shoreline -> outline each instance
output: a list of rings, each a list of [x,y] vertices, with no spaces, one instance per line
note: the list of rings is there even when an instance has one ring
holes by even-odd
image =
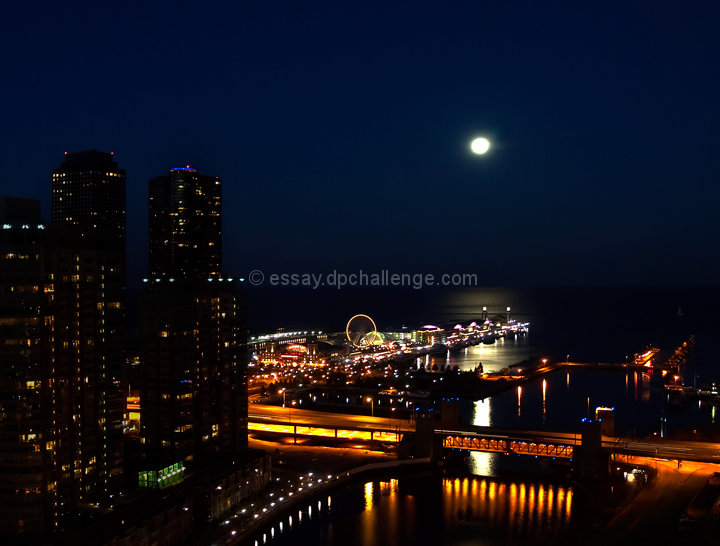
[[[315,497],[333,490],[337,488],[371,476],[384,475],[391,470],[398,472],[432,470],[438,468],[437,464],[432,462],[429,458],[398,460],[376,463],[369,463],[347,470],[335,475],[332,479],[323,482],[315,486],[312,490],[308,489],[299,494],[295,494],[280,507],[259,517],[248,527],[232,538],[227,544],[242,544],[256,533],[260,532],[262,528],[275,522],[286,515],[289,510],[310,501]]]
[[[192,540],[191,544],[263,544],[263,534],[267,533],[268,539],[281,528],[290,514],[294,521],[296,512],[321,501],[324,506],[326,496],[339,494],[366,481],[386,481],[394,478],[425,479],[440,473],[446,478],[463,477],[464,472],[448,461],[436,464],[427,459],[398,460],[384,453],[369,451],[359,452],[347,448],[305,447],[254,440],[255,444],[273,453],[273,480],[277,479],[279,487],[288,478],[301,478],[294,483],[303,487],[290,496],[277,490],[274,497],[261,496],[255,502],[256,520],[251,509],[238,523],[228,527],[221,520],[217,521],[213,532]],[[540,476],[533,472],[525,476],[491,475],[473,475],[478,478],[485,478],[508,485],[518,480],[570,487],[578,503],[573,502],[573,524],[567,528],[563,543],[570,543],[582,535],[582,529],[591,528],[596,535],[604,540],[615,540],[625,532],[628,518],[636,521],[639,528],[645,527],[648,520],[658,520],[649,512],[664,511],[664,519],[654,522],[663,535],[677,537],[677,522],[685,507],[682,498],[692,492],[694,481],[690,476],[697,476],[708,470],[705,464],[688,463],[679,470],[667,461],[657,466],[663,476],[632,492],[628,490],[613,501],[607,494],[593,488],[592,484],[582,484],[568,476]],[[676,494],[682,492],[672,510],[657,506],[653,494],[668,487]],[[648,467],[648,460],[640,459],[625,463],[630,467]],[[654,501],[647,506],[648,496]]]

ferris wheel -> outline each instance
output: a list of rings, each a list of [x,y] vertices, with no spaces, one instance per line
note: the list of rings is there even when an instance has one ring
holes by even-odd
[[[356,348],[364,348],[373,345],[378,335],[376,326],[372,318],[367,315],[362,314],[358,314],[350,318],[346,326],[346,336],[348,341]]]

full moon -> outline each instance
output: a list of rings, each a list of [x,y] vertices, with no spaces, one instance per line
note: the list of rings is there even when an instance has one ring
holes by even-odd
[[[489,150],[490,146],[490,141],[486,138],[482,137],[478,137],[472,141],[470,145],[472,152],[479,155],[483,155]]]

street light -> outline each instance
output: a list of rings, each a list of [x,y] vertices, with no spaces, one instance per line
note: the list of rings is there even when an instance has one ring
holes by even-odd
[[[375,417],[374,416],[374,399],[370,397],[369,397],[365,399],[367,400],[366,401],[371,403],[371,416]]]

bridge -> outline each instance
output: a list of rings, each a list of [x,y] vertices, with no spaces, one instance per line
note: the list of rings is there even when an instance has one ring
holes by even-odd
[[[557,458],[572,459],[575,445],[568,445],[564,443],[553,443],[542,441],[515,440],[508,438],[481,436],[471,436],[456,433],[446,434],[442,434],[442,444],[444,448],[478,451],[528,455]]]
[[[463,427],[459,430],[438,430],[434,432],[442,437],[443,448],[526,455],[573,460],[576,448],[583,444],[580,433],[540,431],[505,430],[488,427]],[[603,435],[601,439],[601,445],[616,461],[629,457],[647,457],[651,458],[680,460],[720,464],[720,443],[712,442],[685,441],[662,438],[633,440],[620,437]]]
[[[339,440],[377,441],[387,443],[399,443],[404,433],[415,431],[414,423],[404,419],[333,413],[302,409],[295,407],[284,407],[256,404],[250,404],[248,414],[248,430],[265,434],[277,434],[292,437],[296,444],[298,437],[312,437]]]
[[[415,432],[415,423],[402,419],[322,412],[309,410],[252,404],[249,411],[249,430],[262,433],[298,437],[314,437],[337,440],[377,441],[387,443],[399,443],[405,433]],[[442,448],[497,453],[504,453],[572,460],[583,440],[580,433],[523,430],[476,426],[457,426],[450,429],[436,429],[433,434],[441,439]],[[720,443],[672,440],[664,438],[634,440],[615,436],[602,435],[600,446],[616,460],[629,457],[644,457],[720,464]]]

